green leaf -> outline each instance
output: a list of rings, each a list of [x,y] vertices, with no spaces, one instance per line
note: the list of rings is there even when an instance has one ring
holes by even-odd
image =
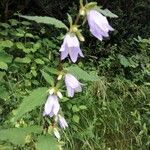
[[[53,25],[57,28],[63,28],[68,29],[66,25],[61,21],[57,19],[52,17],[42,16],[32,16],[18,15],[21,17],[29,20],[34,21],[38,23],[49,24],[49,25]]]
[[[36,61],[35,62],[38,64],[42,64],[40,65],[44,64],[44,61],[38,58],[34,60]]]
[[[69,24],[70,22],[70,26],[72,26],[73,22],[72,17],[68,14],[67,13]]]
[[[97,76],[97,75],[92,73],[90,74],[89,74],[85,71],[80,68],[76,65],[75,65],[73,66],[72,66],[68,68],[67,68],[69,73],[73,74],[75,76],[79,79],[81,79],[87,81],[96,81],[100,80],[99,76]]]
[[[4,40],[6,41],[0,41],[0,47],[4,47],[5,49],[5,47],[9,48],[13,46],[13,42],[9,40]]]
[[[43,135],[41,136],[40,137],[39,135],[38,140],[36,144],[36,149],[39,150],[59,150],[59,145],[55,138],[50,135],[44,135],[46,136]]]
[[[130,63],[128,59],[124,56],[120,54],[119,53],[118,57],[120,61],[121,64],[125,67],[129,67],[130,65]]]
[[[0,53],[0,61],[7,63],[11,63],[12,61],[12,56],[3,51],[1,52]]]
[[[90,2],[85,5],[85,6],[87,10],[93,9],[95,6],[96,8],[97,2]]]
[[[52,86],[54,86],[54,79],[47,73],[43,71],[41,71],[42,75],[47,82],[48,83]]]
[[[8,65],[4,62],[0,61],[0,69],[7,70],[8,69]]]
[[[54,74],[58,75],[59,73],[60,72],[56,69],[51,67],[44,67],[44,70],[53,74]]]
[[[88,108],[84,105],[80,105],[79,108],[81,110],[86,110]]]
[[[6,74],[6,72],[1,72],[0,70],[0,80],[4,79],[3,78]]]
[[[21,145],[25,144],[25,140],[26,136],[32,133],[40,133],[42,132],[42,128],[38,126],[31,126],[33,127],[20,128],[16,128],[4,129],[0,130],[0,140],[5,141],[11,142],[12,143],[16,145]]]
[[[9,19],[9,21],[11,24],[11,26],[17,26],[19,23],[20,22],[14,19]]]
[[[72,106],[72,111],[74,112],[78,112],[79,110],[79,108],[75,105]]]
[[[1,86],[0,87],[0,98],[3,99],[7,99],[9,97],[9,93],[6,89],[5,87]]]
[[[104,9],[104,10],[100,8],[96,8],[99,12],[103,14],[104,16],[112,18],[118,18],[118,16],[107,9]]]
[[[73,118],[72,118],[74,122],[79,123],[79,121],[80,119],[78,115],[73,115]]]
[[[40,106],[45,102],[47,94],[47,90],[49,90],[45,87],[40,87],[42,88],[38,88],[32,91],[29,96],[26,96],[23,100],[19,107],[16,111],[16,114],[14,120],[15,121],[21,117],[26,113],[29,112],[38,106]]]
[[[17,57],[15,60],[15,62],[20,63],[30,63],[31,61],[32,60],[28,57],[21,58]]]
[[[24,44],[20,42],[17,42],[16,45],[18,49],[23,49],[21,50],[25,49]]]

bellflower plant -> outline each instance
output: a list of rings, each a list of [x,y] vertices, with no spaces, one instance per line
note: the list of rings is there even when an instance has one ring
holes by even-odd
[[[58,114],[60,107],[60,105],[58,101],[58,97],[55,95],[49,95],[47,100],[45,104],[44,111],[43,115],[46,116],[44,115],[49,115],[50,117],[54,117],[53,116]]]
[[[61,54],[61,60],[65,59],[68,55],[69,55],[73,63],[74,61],[74,64],[77,60],[79,54],[81,57],[84,57],[82,52],[80,48],[80,44],[78,39],[74,33],[67,33],[65,37],[62,45],[61,46],[60,50]]]
[[[109,36],[108,32],[111,31],[115,30],[109,25],[107,18],[97,11],[95,10],[89,10],[87,13],[87,17],[88,23],[90,27],[90,31],[92,34],[94,36],[100,40],[102,41],[103,37],[107,37]]]
[[[102,41],[104,37],[108,37],[109,35],[109,31],[113,31],[114,29],[110,26],[106,17],[101,14],[108,16],[107,12],[104,13],[104,9],[100,14],[96,8],[97,7],[98,7],[96,2],[92,2],[84,4],[83,5],[83,0],[80,0],[80,7],[78,15],[77,15],[75,20],[73,21],[71,16],[68,13],[68,20],[70,24],[69,28],[62,22],[56,19],[53,19],[56,21],[48,21],[48,22],[48,24],[51,24],[59,28],[59,27],[64,28],[67,30],[62,44],[59,51],[60,51],[61,55],[61,60],[63,60],[69,56],[72,62],[76,63],[79,56],[84,57],[80,47],[80,43],[79,40],[84,43],[85,39],[82,33],[83,29],[78,29],[81,28],[84,24],[87,19],[90,28],[90,32],[97,38]],[[59,140],[60,138],[59,130],[57,124],[59,124],[61,128],[66,129],[68,126],[68,124],[64,117],[59,114],[60,112],[60,108],[62,112],[62,110],[60,107],[59,100],[57,99],[63,99],[63,94],[59,91],[64,91],[62,90],[57,90],[61,87],[63,87],[62,83],[65,83],[61,81],[64,76],[64,78],[68,97],[73,97],[75,93],[83,91],[82,90],[82,84],[71,74],[65,72],[67,71],[63,69],[63,62],[57,62],[59,65],[57,70],[53,68],[50,72],[58,76],[57,77],[57,78],[50,77],[49,74],[43,71],[42,70],[42,74],[45,79],[51,86],[53,87],[48,90],[49,94],[49,95],[45,104],[43,114],[44,116],[53,117],[53,121],[52,122],[48,119],[50,118],[45,118],[45,122],[49,124],[52,129],[53,127],[53,133]],[[39,19],[38,22],[41,23],[47,23],[47,22],[43,22],[40,20],[45,20],[45,17],[44,19],[40,17],[28,17],[32,20],[36,20]],[[26,16],[22,17],[25,18],[29,18]],[[53,18],[49,18],[50,20]],[[101,7],[99,10],[100,11]]]
[[[75,92],[81,92],[82,91],[81,84],[74,76],[68,73],[65,75],[65,82],[68,94],[69,97],[73,97]]]
[[[58,115],[59,123],[61,128],[66,129],[64,128],[68,127],[68,125],[64,117],[60,115]]]

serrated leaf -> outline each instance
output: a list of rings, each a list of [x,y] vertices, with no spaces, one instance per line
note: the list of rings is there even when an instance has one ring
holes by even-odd
[[[129,67],[130,65],[130,63],[128,59],[124,56],[120,54],[119,53],[118,57],[120,61],[121,64],[125,67]]]
[[[15,60],[15,62],[22,63],[30,63],[31,61],[32,60],[28,57],[21,58],[17,57]]]
[[[54,79],[47,73],[43,71],[41,71],[42,75],[47,82],[48,83],[53,87],[54,85]]]
[[[36,149],[39,150],[59,150],[59,145],[55,138],[50,135],[44,135],[46,136],[43,135],[41,136],[40,137],[39,135],[38,140],[36,144]]]
[[[79,108],[75,105],[72,106],[72,111],[74,112],[78,112],[79,110]]]
[[[7,63],[11,63],[12,61],[12,56],[8,54],[5,52],[0,52],[0,61]]]
[[[29,112],[38,106],[40,106],[45,102],[47,94],[47,90],[49,90],[45,87],[40,87],[42,88],[38,88],[32,91],[29,96],[26,96],[23,100],[19,107],[16,111],[16,114],[14,120],[15,121],[21,117],[26,113]]]
[[[88,109],[87,108],[85,105],[81,105],[80,104],[79,109],[84,110]]]
[[[85,71],[80,68],[76,65],[72,66],[68,68],[67,68],[69,73],[73,74],[75,76],[79,79],[81,79],[87,81],[96,81],[100,80],[99,76],[98,76],[95,74],[89,74]]]
[[[53,25],[57,28],[63,28],[68,29],[66,25],[61,21],[57,19],[52,17],[42,16],[32,16],[18,15],[21,17],[29,20],[34,21],[38,23],[49,24],[49,25]]]
[[[112,18],[118,18],[118,16],[110,11],[111,10],[106,9],[96,8],[99,12],[103,14],[104,16]]]
[[[36,133],[40,134],[42,132],[42,128],[38,126],[31,126],[33,127],[20,128],[16,128],[4,129],[0,130],[0,140],[10,142],[16,145],[23,145],[25,144],[25,140],[26,136],[32,133]]]
[[[38,64],[44,64],[44,61],[38,58],[34,60],[36,61],[35,62]]]
[[[53,74],[54,74],[58,75],[59,73],[60,72],[56,69],[51,67],[44,67],[44,70]]]
[[[73,118],[72,118],[74,122],[79,123],[79,121],[80,119],[78,115],[73,115]]]
[[[0,70],[0,80],[4,79],[3,78],[6,74],[6,72],[1,72]]]
[[[10,22],[12,26],[15,26],[19,24],[19,21],[18,21],[14,19],[9,19],[9,23]]]
[[[0,61],[0,69],[7,70],[8,69],[8,65],[4,62]]]
[[[7,91],[5,87],[1,86],[0,89],[0,98],[3,99],[7,99],[9,96],[9,92]]]
[[[67,13],[69,24],[70,22],[70,26],[72,26],[73,22],[72,17],[68,14]]]
[[[9,48],[13,46],[13,42],[9,40],[4,40],[6,41],[0,41],[0,47],[3,47],[6,48],[4,47]]]

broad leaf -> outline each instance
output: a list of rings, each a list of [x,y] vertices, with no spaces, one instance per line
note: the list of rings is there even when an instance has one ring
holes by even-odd
[[[27,63],[27,64],[31,62],[31,59],[28,57],[21,58],[17,57],[15,60],[15,62],[20,63]]]
[[[127,67],[131,66],[131,65],[128,59],[124,56],[120,54],[119,53],[118,57],[120,61],[120,63],[125,67]]]
[[[15,121],[21,117],[26,113],[29,112],[38,106],[40,106],[45,102],[47,94],[47,90],[49,90],[45,87],[41,87],[41,88],[36,89],[32,92],[31,92],[29,96],[25,97],[22,102],[18,109],[16,110],[16,114],[14,120]]]
[[[41,71],[42,75],[47,82],[48,83],[52,86],[54,86],[54,80],[50,75],[43,71]]]
[[[38,126],[31,126],[33,127],[20,128],[16,128],[4,129],[0,130],[0,140],[10,142],[16,145],[21,145],[25,144],[26,140],[25,140],[27,135],[30,135],[32,133],[36,133],[40,134],[42,132],[42,128]]]
[[[96,8],[99,12],[103,14],[104,16],[112,18],[118,18],[118,16],[107,9]]]
[[[57,19],[52,17],[42,16],[32,16],[18,15],[21,17],[29,20],[34,21],[38,23],[49,24],[49,25],[53,25],[57,28],[63,28],[68,29],[66,25],[61,21]]]
[[[13,42],[9,40],[4,40],[6,41],[0,41],[0,45],[1,47],[5,47],[9,48],[13,46]]]
[[[0,61],[7,63],[11,63],[12,61],[12,56],[3,51],[1,52],[0,53]]]
[[[7,70],[8,69],[8,65],[4,62],[0,61],[0,69]]]
[[[36,149],[39,150],[59,150],[59,145],[55,138],[50,135],[45,135],[47,136],[42,135],[44,136],[40,136],[39,135],[38,140],[36,144]]]
[[[81,79],[87,81],[96,81],[100,80],[99,76],[97,76],[97,75],[92,73],[90,74],[89,74],[85,71],[80,68],[76,65],[75,65],[73,66],[72,66],[68,68],[67,68],[69,73],[73,74],[75,76],[79,79]]]

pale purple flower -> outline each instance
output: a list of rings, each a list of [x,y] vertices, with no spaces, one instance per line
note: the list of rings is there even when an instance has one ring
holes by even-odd
[[[68,127],[68,125],[64,117],[60,115],[58,116],[60,127],[64,129],[67,127]]]
[[[45,104],[44,111],[43,115],[46,116],[44,115],[49,115],[51,118],[53,115],[57,115],[59,111],[60,107],[60,105],[58,101],[58,97],[55,95],[49,95],[47,100]]]
[[[115,30],[109,25],[107,18],[97,11],[95,10],[90,10],[87,14],[88,23],[90,27],[90,31],[93,35],[94,36],[100,40],[102,41],[103,37],[107,37],[109,36],[108,32],[111,31]]]
[[[68,74],[65,75],[65,82],[68,94],[69,97],[73,97],[75,92],[81,92],[82,91],[81,84],[74,76],[68,73]]]
[[[81,57],[84,57],[82,52],[80,48],[80,44],[78,39],[75,34],[67,33],[69,34],[66,34],[62,45],[61,46],[60,50],[61,54],[61,60],[65,59],[68,55],[69,55],[73,63],[74,61],[74,64],[77,60],[79,54]]]

